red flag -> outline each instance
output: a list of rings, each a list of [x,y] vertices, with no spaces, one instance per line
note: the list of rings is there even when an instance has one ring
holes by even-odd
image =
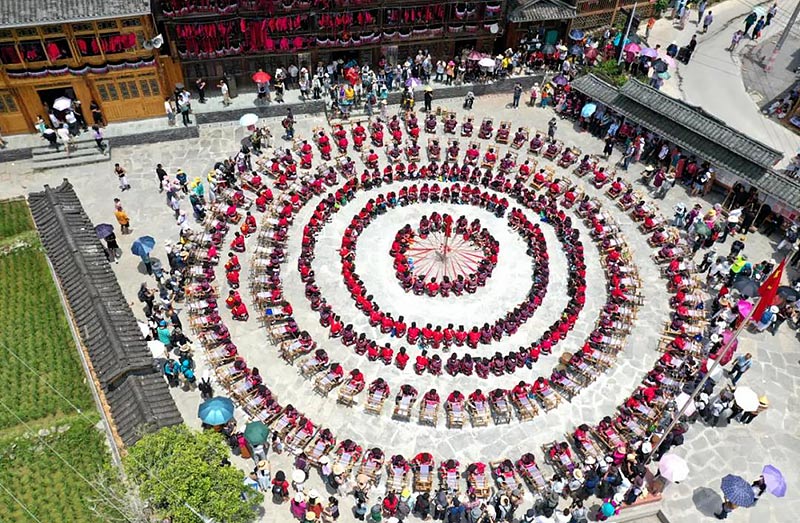
[[[759,288],[759,293],[760,299],[752,316],[753,321],[758,322],[765,310],[772,305],[775,299],[782,277],[787,258],[784,258],[778,266],[774,269],[770,275]]]

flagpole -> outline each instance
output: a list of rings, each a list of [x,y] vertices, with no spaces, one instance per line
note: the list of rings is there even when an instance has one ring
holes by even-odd
[[[680,410],[674,415],[670,424],[663,433],[664,436],[670,433],[688,409],[690,405],[694,404],[695,399],[703,389],[705,384],[713,373],[725,358],[734,346],[734,342],[738,343],[738,338],[741,332],[746,328],[758,309],[764,310],[761,306],[763,302],[765,307],[770,305],[776,294],[788,256],[785,256],[778,266],[771,272],[769,277],[764,282],[759,290],[759,300],[756,305],[752,308],[743,320],[727,343],[723,346],[713,364],[705,375],[691,393],[689,398]],[[646,465],[650,463],[653,457],[662,444],[665,438],[661,437],[643,464]],[[768,289],[771,295],[767,304],[765,293],[761,295],[761,289],[769,283],[774,285],[774,291]],[[775,277],[777,281],[771,282]]]

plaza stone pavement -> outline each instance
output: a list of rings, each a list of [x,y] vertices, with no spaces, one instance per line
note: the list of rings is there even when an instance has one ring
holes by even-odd
[[[471,461],[517,456],[530,449],[541,459],[540,445],[562,438],[580,422],[595,423],[621,403],[659,356],[654,347],[668,312],[666,287],[650,257],[652,251],[627,215],[617,214],[617,219],[628,240],[644,284],[645,303],[616,366],[570,402],[523,424],[514,418],[509,425],[449,430],[441,413],[437,429],[389,419],[393,399],[388,400],[381,417],[365,416],[361,403],[350,410],[309,393],[311,384],[280,360],[255,317],[244,323],[231,321],[226,310],[222,312],[237,345],[250,364],[259,367],[282,404],[293,403],[317,423],[332,428],[339,438],[352,437],[366,448],[379,445],[388,453],[410,455],[426,449],[439,458],[457,457],[465,467]],[[662,508],[673,522],[713,521],[712,512],[719,508],[719,480],[728,472],[755,479],[764,464],[772,463],[785,472],[790,486],[789,497],[779,500],[766,495],[755,508],[734,511],[729,521],[789,521],[800,509],[800,498],[792,490],[800,483],[798,417],[796,367],[800,358],[800,347],[789,325],[784,325],[776,336],[743,334],[739,351],[753,353],[755,364],[740,382],[770,397],[770,408],[749,425],[710,428],[698,423],[692,426],[682,447],[675,450],[690,462],[690,478],[678,485],[668,486]],[[119,237],[124,256],[114,268],[136,315],[144,318],[135,293],[141,281],[152,283],[129,250],[132,240],[145,233],[159,240],[154,255],[165,260],[163,241],[178,237],[174,217],[157,188],[154,166],[160,161],[171,175],[180,167],[192,176],[204,176],[215,162],[236,150],[244,133],[236,125],[203,126],[199,139],[116,149],[113,159],[127,169],[132,189],[120,194],[112,163],[33,175],[24,163],[0,165],[0,189],[3,197],[22,194],[46,184],[56,185],[66,176],[72,181],[94,223],[114,223],[112,198],[120,197],[132,220],[133,234]],[[597,249],[586,239],[586,253],[590,293],[575,332],[557,346],[554,355],[541,358],[531,371],[483,381],[473,377],[420,377],[356,357],[337,342],[322,344],[346,369],[358,365],[370,379],[383,375],[395,390],[406,380],[422,391],[434,386],[442,393],[457,386],[466,393],[479,386],[486,390],[549,373],[560,353],[577,349],[596,319],[598,304],[604,302],[604,276],[593,258]],[[410,317],[434,312],[435,308],[396,292],[397,283],[390,271],[386,243],[411,215],[396,217],[379,219],[366,230],[356,262],[361,273],[374,280],[376,301]],[[515,111],[507,107],[511,96],[479,97],[473,111],[478,121],[490,114],[498,125],[501,120],[544,130],[552,112],[523,106]],[[322,231],[315,264],[328,296],[347,307],[334,249],[341,228],[339,216]],[[322,341],[316,315],[311,314],[295,276],[297,249],[305,208],[291,230],[288,259],[283,272],[299,323]],[[543,327],[552,308],[563,306],[563,259],[549,225],[542,223],[551,256],[551,278],[545,303],[525,328],[528,335]],[[527,259],[524,267],[498,267],[486,287],[464,300],[464,309],[475,312],[480,304],[493,313],[509,284],[508,276],[524,278],[530,269]],[[479,216],[501,242],[500,259],[520,248],[503,224],[479,209],[458,205],[451,212]],[[603,144],[586,133],[576,133],[570,121],[560,120],[557,136],[587,153],[600,153]],[[200,427],[196,414],[200,394],[175,390],[174,395],[188,425]],[[754,233],[747,241],[746,251],[753,261],[771,257],[776,241]],[[698,201],[708,208],[710,202],[688,197],[683,188],[674,188],[660,204],[664,215],[669,216],[678,201]],[[262,522],[288,522],[288,506],[276,506],[266,500]],[[302,137],[323,122],[319,116],[298,116],[297,134]],[[290,456],[271,456],[273,470],[290,468]],[[638,165],[623,175],[638,188]],[[309,486],[325,492],[317,473],[312,471]],[[349,499],[342,499],[343,521],[351,521]],[[462,115],[459,99],[439,102]],[[241,292],[251,311],[255,310],[245,283]],[[495,345],[514,348],[519,339],[507,338]],[[249,269],[252,247],[240,259]],[[463,317],[463,323],[481,323],[489,319]],[[374,260],[369,255],[367,242],[376,242]],[[352,322],[365,320],[352,310],[347,312]],[[615,212],[611,201],[600,196],[605,208]],[[279,135],[278,121],[270,121],[274,135]],[[207,366],[198,354],[199,375]],[[418,204],[420,214],[434,209]],[[365,267],[373,267],[377,274],[367,276]],[[481,297],[494,294],[494,298],[480,303]],[[728,245],[719,245],[718,252],[727,252]],[[409,303],[421,309],[409,311]],[[237,459],[238,466],[251,466]],[[598,193],[590,185],[588,194]]]
[[[757,4],[766,11],[774,1],[749,2],[737,0],[729,0],[708,6],[706,13],[712,10],[714,19],[707,34],[698,33],[698,45],[688,65],[679,62],[671,77],[662,87],[663,92],[697,106],[749,136],[784,153],[784,159],[778,166],[783,166],[797,154],[800,147],[800,136],[760,113],[760,104],[753,100],[742,78],[741,54],[748,53],[757,43],[745,37],[733,53],[727,50],[734,32],[739,29],[744,29],[744,19]],[[702,31],[702,26],[696,26],[697,11],[692,9],[685,28],[681,30],[674,26],[671,19],[663,18],[657,21],[651,32],[649,44],[652,48],[659,43],[664,50],[674,40],[679,47],[687,45],[696,31]],[[770,25],[763,31],[760,43],[782,32],[797,2],[785,0],[778,0],[778,13]],[[794,54],[795,47],[788,45],[791,41],[782,49],[781,54]],[[773,46],[762,46],[760,52],[769,56],[772,52]],[[764,82],[774,81],[768,72],[762,72]],[[644,34],[644,23],[639,33]]]

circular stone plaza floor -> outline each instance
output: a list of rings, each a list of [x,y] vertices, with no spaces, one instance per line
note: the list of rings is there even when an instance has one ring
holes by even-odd
[[[329,428],[340,442],[349,437],[366,450],[378,446],[388,457],[399,453],[409,459],[421,452],[430,452],[436,461],[458,459],[462,472],[469,463],[519,458],[525,452],[533,452],[546,479],[555,471],[546,461],[541,447],[567,438],[579,423],[595,426],[605,415],[612,415],[662,355],[656,348],[671,311],[667,285],[639,223],[586,177],[582,179],[552,161],[537,156],[538,167],[548,167],[556,177],[598,199],[614,241],[623,242],[630,257],[625,267],[638,276],[637,307],[612,365],[595,373],[572,399],[562,388],[560,404],[547,411],[537,399],[538,412],[532,419],[513,408],[509,420],[492,420],[485,426],[473,426],[468,417],[461,428],[451,428],[442,404],[435,425],[418,421],[420,397],[435,387],[443,403],[451,391],[510,389],[522,380],[532,384],[539,376],[549,378],[565,353],[579,352],[609,298],[607,264],[600,254],[604,251],[574,207],[564,211],[582,244],[586,278],[585,302],[566,337],[529,367],[486,377],[413,372],[414,359],[424,349],[446,361],[452,354],[491,358],[496,352],[506,354],[537,341],[570,304],[569,250],[557,234],[558,220],[545,220],[533,209],[523,209],[524,219],[541,230],[540,247],[546,251],[548,276],[540,307],[513,332],[476,347],[425,348],[370,325],[370,318],[358,309],[342,276],[341,241],[352,218],[373,198],[425,183],[449,187],[453,182],[438,180],[406,180],[367,190],[359,187],[315,234],[312,265],[319,293],[343,321],[381,346],[389,343],[396,354],[403,345],[412,359],[404,370],[369,359],[330,335],[307,298],[298,268],[304,229],[321,197],[315,195],[294,214],[286,245],[286,261],[279,267],[284,298],[292,304],[294,320],[346,373],[357,367],[369,383],[380,376],[392,391],[379,414],[366,412],[367,390],[356,396],[351,407],[338,402],[338,387],[325,396],[313,392],[317,375],[307,378],[298,371],[306,356],[287,364],[267,331],[278,326],[261,321],[254,280],[265,276],[265,249],[257,249],[258,236],[248,238],[246,252],[238,256],[243,266],[240,292],[251,313],[248,322],[233,321],[227,309],[220,312],[248,366],[259,368],[266,384],[282,406],[291,404],[320,428]],[[510,203],[502,217],[485,206],[427,201],[391,208],[371,220],[358,237],[354,264],[367,292],[383,312],[419,325],[490,326],[527,299],[541,265],[532,261],[528,240],[508,225],[512,208],[522,208],[507,191],[486,190]],[[791,489],[798,484],[798,426],[796,369],[800,352],[794,332],[785,324],[777,335],[744,333],[738,351],[753,353],[755,364],[741,382],[770,397],[770,409],[751,424],[712,428],[700,423],[692,424],[684,445],[674,451],[689,461],[689,479],[666,489],[662,509],[672,522],[711,521],[719,502],[719,479],[728,472],[755,479],[764,464],[773,463],[788,475],[790,496],[780,500],[766,496],[754,509],[734,511],[731,521],[788,521],[800,506]],[[0,164],[3,194],[9,196],[70,178],[94,223],[113,222],[113,196],[120,197],[133,222],[134,233],[119,239],[125,254],[114,269],[139,319],[144,318],[135,295],[140,283],[148,280],[129,251],[129,242],[145,233],[158,239],[155,256],[165,261],[164,241],[177,239],[178,228],[157,187],[154,165],[161,162],[171,175],[180,167],[193,176],[204,176],[215,162],[235,153],[244,131],[233,123],[201,127],[200,139],[114,149],[113,160],[127,169],[132,189],[119,195],[112,163],[41,174],[26,174],[26,164]],[[478,221],[499,244],[496,267],[474,293],[445,297],[405,292],[396,276],[391,249],[396,234],[407,223],[416,231],[421,217],[435,212]],[[509,150],[518,153],[517,164],[528,158],[527,143],[519,150],[477,136],[481,120],[491,114],[496,130],[502,120],[511,122],[512,131],[520,126],[544,131],[553,112],[536,108],[508,109],[509,95],[477,98],[473,112],[477,126],[472,138],[444,134],[441,119],[436,130],[445,155],[447,138],[460,139],[461,160],[470,141],[478,144],[482,155],[492,145],[501,159]],[[442,232],[417,238],[405,255],[437,272]],[[557,138],[587,154],[599,154],[603,144],[586,133],[578,133],[569,120],[560,121]],[[669,219],[676,202],[701,203],[706,210],[718,199],[698,200],[677,186],[664,199],[652,203],[657,213]],[[394,417],[395,395],[405,383],[414,386],[420,394],[408,420]],[[469,260],[452,273],[470,273],[484,252],[462,238],[453,238],[453,246]],[[771,257],[775,243],[759,234],[751,234],[745,250],[753,261]],[[187,424],[196,426],[197,391],[173,391]],[[298,116],[295,137],[310,139],[314,127],[332,131],[322,116]],[[288,508],[266,501],[262,521],[288,521]],[[619,173],[627,184],[651,200],[639,180],[640,165]],[[464,118],[459,100],[441,100],[433,103]],[[290,455],[271,456],[273,469],[290,470]],[[222,265],[216,268],[216,284],[223,299],[228,290]],[[200,376],[210,365],[199,346],[195,354]],[[420,166],[428,163],[425,147],[430,136],[420,132]],[[268,226],[267,215],[252,208],[261,232]],[[308,483],[322,491],[319,474],[313,469]],[[281,134],[278,120],[265,120],[275,136]],[[342,502],[344,521],[350,521],[350,499]],[[350,150],[359,174],[363,169],[361,158]],[[223,383],[214,384],[217,395],[227,395]],[[335,187],[325,187],[325,193],[344,186],[341,174]],[[390,162],[380,150],[380,171]],[[314,145],[315,168],[321,163],[319,150]],[[527,508],[536,496],[526,488]],[[291,146],[279,137],[272,140],[279,147]],[[236,417],[244,425],[248,416],[241,410]],[[617,152],[606,165],[613,168]],[[512,182],[518,167],[507,175]]]

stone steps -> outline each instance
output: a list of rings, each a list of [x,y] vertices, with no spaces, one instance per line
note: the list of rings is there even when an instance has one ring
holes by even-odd
[[[107,145],[105,154],[101,153],[97,148],[94,140],[91,137],[87,136],[82,138],[78,138],[73,142],[71,151],[68,157],[62,146],[57,150],[48,146],[36,147],[31,150],[32,154],[32,168],[34,172],[40,172],[45,170],[63,168],[90,164],[110,161],[110,146],[106,140]]]

